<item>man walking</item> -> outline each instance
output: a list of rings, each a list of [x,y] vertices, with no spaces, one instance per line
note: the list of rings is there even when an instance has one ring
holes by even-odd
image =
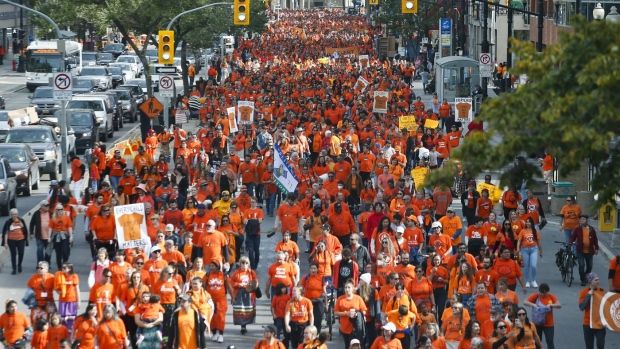
[[[586,275],[592,272],[593,260],[593,256],[598,253],[599,249],[597,235],[594,227],[588,224],[588,216],[583,214],[579,216],[579,226],[573,230],[568,243],[575,243],[576,247],[576,253],[578,261],[580,278],[582,287],[586,285]]]

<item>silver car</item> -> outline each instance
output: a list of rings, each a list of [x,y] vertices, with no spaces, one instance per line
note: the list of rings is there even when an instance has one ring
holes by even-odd
[[[90,66],[88,67],[83,67],[80,73],[80,78],[87,78],[96,79],[98,82],[98,88],[101,90],[105,90],[113,88],[113,82],[112,75],[106,67],[98,66]]]

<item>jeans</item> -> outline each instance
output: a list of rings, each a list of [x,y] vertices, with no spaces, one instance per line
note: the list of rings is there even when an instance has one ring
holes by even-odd
[[[277,194],[275,193],[269,193],[266,195],[268,195],[266,199],[266,207],[267,215],[269,216],[273,216],[274,214],[276,199]]]
[[[253,196],[255,196],[256,184],[253,182],[249,183],[244,183],[244,185],[246,185],[248,195]]]
[[[274,318],[274,326],[275,326],[277,330],[276,337],[280,340],[281,340],[285,347],[285,348],[289,348],[288,342],[289,344],[288,335],[285,334],[284,318]]]
[[[55,251],[58,270],[61,270],[63,264],[68,261],[70,252],[70,245],[69,238],[65,238],[65,239],[58,241],[53,242],[54,249]]]
[[[36,240],[37,248],[37,263],[41,261],[45,261],[49,263],[51,258],[51,256],[47,254],[46,250],[48,246],[49,242],[49,240],[38,239]]]
[[[592,273],[593,263],[593,259],[594,253],[587,253],[577,252],[576,255],[579,268],[579,272],[581,283],[585,283],[587,274]]]
[[[321,326],[325,311],[325,308],[324,303],[322,298],[312,299],[313,311],[314,321],[314,325],[317,329],[321,328]]]
[[[588,326],[583,326],[583,330],[585,345],[585,349],[594,349],[594,342],[596,338],[596,349],[604,349],[605,345],[605,338],[606,332],[605,328],[601,329],[592,329]]]
[[[120,180],[121,177],[117,176],[109,176],[110,182],[111,187],[113,188],[114,192],[117,192],[117,190]]]
[[[539,249],[536,245],[535,247],[521,248],[521,255],[523,259],[524,265],[524,276],[526,282],[531,282],[536,281],[537,263],[538,253]]]
[[[14,273],[18,268],[20,273],[22,269],[22,264],[24,257],[24,251],[26,242],[25,238],[21,240],[7,240],[8,246],[10,251],[12,270]]]
[[[554,349],[554,326],[546,327],[540,326],[536,326],[536,329],[539,337],[542,341],[543,335],[543,333],[546,343],[546,348],[549,349]]]
[[[246,250],[248,254],[248,257],[250,261],[250,265],[253,270],[256,270],[259,262],[260,256],[260,238],[261,240],[260,234],[248,234],[246,237]]]
[[[564,229],[563,232],[564,232],[565,242],[568,243],[572,234],[572,230],[570,229]]]

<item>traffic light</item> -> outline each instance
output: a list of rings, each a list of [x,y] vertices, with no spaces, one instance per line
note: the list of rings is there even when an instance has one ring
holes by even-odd
[[[174,64],[174,54],[175,50],[174,43],[174,31],[168,30],[160,30],[158,33],[159,42],[158,45],[158,64]]]
[[[233,24],[237,26],[246,26],[250,25],[250,0],[234,0],[233,7],[233,14],[234,16],[233,20]]]
[[[418,0],[401,0],[401,13],[404,14],[416,14],[418,9]]]

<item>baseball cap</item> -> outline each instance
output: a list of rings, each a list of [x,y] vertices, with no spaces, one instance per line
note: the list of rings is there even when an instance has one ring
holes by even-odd
[[[167,224],[165,228],[165,231],[174,231],[174,225],[172,224]]]
[[[205,209],[206,207],[204,204],[200,203],[196,205],[196,208],[199,209]]]
[[[275,334],[277,333],[277,330],[275,326],[273,325],[267,325],[262,327],[265,329],[263,330],[268,331],[272,333]]]
[[[350,341],[350,345],[355,345],[355,344],[359,345],[361,344],[359,340],[355,338]]]
[[[396,327],[394,323],[390,322],[389,322],[382,326],[382,329],[392,331],[390,332],[394,332],[396,331]]]
[[[400,226],[398,228],[397,226],[396,232],[399,233],[404,233],[405,229],[404,227]]]
[[[432,229],[437,228],[442,228],[442,224],[440,222],[436,221],[437,222],[433,222],[431,226]]]
[[[152,247],[150,252],[151,254],[158,251],[161,252],[161,248],[157,245],[156,245]]]

